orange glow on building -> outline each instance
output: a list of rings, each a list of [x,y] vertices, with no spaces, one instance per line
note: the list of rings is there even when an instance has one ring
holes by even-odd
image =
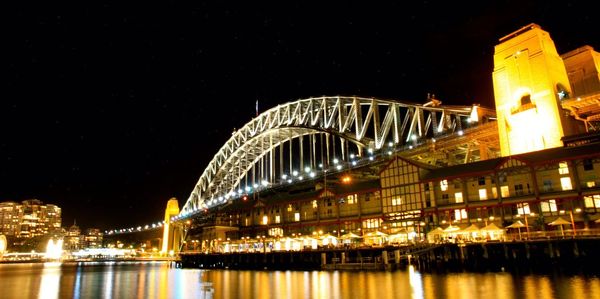
[[[560,103],[571,94],[570,86],[565,66],[555,47],[553,42],[548,33],[535,24],[530,24],[500,39],[500,43],[495,48],[493,78],[500,145],[502,156],[512,155],[563,146],[561,138],[566,135],[579,133],[575,120],[563,111]]]
[[[179,237],[175,228],[171,223],[171,217],[177,216],[179,213],[179,207],[178,202],[176,198],[172,198],[167,202],[167,207],[165,211],[165,217],[163,229],[163,233],[162,248],[161,253],[166,254],[173,250],[179,249]]]

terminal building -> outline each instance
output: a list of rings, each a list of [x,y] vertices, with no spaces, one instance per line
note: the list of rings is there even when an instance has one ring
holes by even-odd
[[[216,208],[208,209],[194,217],[186,239],[202,243],[198,247],[204,250],[216,250],[222,242],[261,238],[310,236],[330,234],[336,236],[352,233],[362,236],[378,232],[386,234],[404,233],[407,239],[424,239],[426,234],[436,228],[454,225],[462,229],[474,224],[479,228],[492,224],[503,228],[516,221],[524,221],[529,232],[552,230],[551,224],[561,217],[572,231],[591,231],[600,221],[600,126],[600,54],[588,45],[559,56],[549,33],[536,24],[530,24],[500,39],[495,49],[493,79],[496,110],[481,107],[479,115],[475,115],[475,121],[485,118],[487,122],[471,132],[463,131],[451,139],[435,139],[420,147],[391,148],[379,150],[380,159],[366,165],[332,173],[316,179],[254,193]]]

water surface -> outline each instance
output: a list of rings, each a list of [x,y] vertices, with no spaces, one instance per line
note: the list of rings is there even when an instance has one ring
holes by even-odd
[[[0,298],[370,298],[375,299],[398,298],[488,298],[600,298],[600,277],[586,275],[536,274],[518,275],[504,272],[492,273],[424,273],[412,268],[390,272],[328,271],[250,271],[183,269],[174,268],[163,262],[114,262],[110,263],[86,263],[58,264],[54,263],[0,264]]]

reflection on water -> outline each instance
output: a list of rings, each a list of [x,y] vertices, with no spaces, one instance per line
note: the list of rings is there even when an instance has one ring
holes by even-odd
[[[141,262],[137,263],[84,263],[62,264],[53,263],[25,264],[0,264],[0,298],[291,298],[370,298],[375,299],[398,298],[447,298],[451,299],[476,298],[600,298],[600,280],[597,276],[527,275],[520,276],[507,273],[422,273],[412,267],[405,270],[395,272],[256,271],[179,269],[169,267],[168,263]]]

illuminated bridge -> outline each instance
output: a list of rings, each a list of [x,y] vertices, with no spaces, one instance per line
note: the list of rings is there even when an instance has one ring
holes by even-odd
[[[257,191],[319,177],[326,173],[338,172],[376,162],[383,156],[395,153],[428,163],[445,165],[477,160],[482,156],[488,157],[498,152],[495,122],[487,122],[495,119],[494,111],[477,106],[446,106],[432,97],[423,105],[381,99],[337,96],[304,99],[279,105],[264,112],[233,133],[231,137],[220,149],[205,169],[180,213],[173,220],[187,218],[207,209],[219,206]]]

